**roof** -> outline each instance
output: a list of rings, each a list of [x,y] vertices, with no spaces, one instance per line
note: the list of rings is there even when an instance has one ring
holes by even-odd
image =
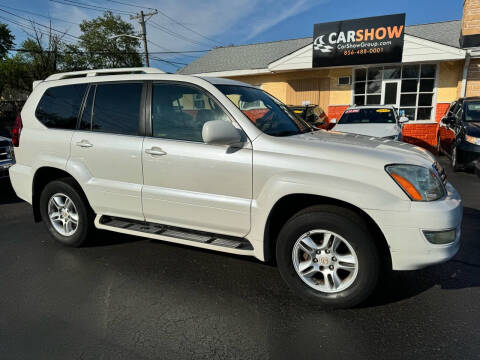
[[[199,74],[213,72],[227,71],[249,69],[267,69],[269,64],[302,48],[312,43],[313,41],[312,37],[294,39],[235,46],[221,47],[215,48],[203,56],[197,59],[183,68],[178,70],[178,74]],[[461,20],[406,26],[405,31],[406,34],[453,47],[460,48]]]
[[[199,77],[209,82],[214,85],[235,85],[240,86],[255,87],[250,84],[243,82],[238,81],[225,78],[209,77]]]

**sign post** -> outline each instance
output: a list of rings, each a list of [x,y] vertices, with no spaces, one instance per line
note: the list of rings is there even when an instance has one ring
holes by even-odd
[[[316,24],[314,26],[313,61],[313,68],[336,66],[401,62],[403,53],[405,21],[405,13],[385,16],[364,18],[358,19]]]

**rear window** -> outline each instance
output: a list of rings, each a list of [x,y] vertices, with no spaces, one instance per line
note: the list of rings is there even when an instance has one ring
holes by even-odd
[[[87,85],[85,84],[78,84],[76,85],[71,85],[52,87],[46,90],[37,107],[35,114],[38,120],[49,128],[64,129],[75,129],[78,115]]]
[[[384,108],[369,108],[367,109],[352,109],[346,110],[340,119],[338,124],[349,124],[372,123],[396,123],[395,115],[392,109]]]

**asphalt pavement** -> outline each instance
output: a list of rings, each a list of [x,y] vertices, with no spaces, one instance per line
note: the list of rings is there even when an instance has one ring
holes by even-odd
[[[0,184],[0,359],[373,359],[480,359],[480,179],[470,173],[452,173],[450,166],[445,164],[450,180],[462,195],[464,202],[463,245],[456,257],[449,262],[418,271],[394,273],[374,297],[361,307],[347,310],[325,311],[302,300],[289,290],[282,280],[276,267],[252,259],[202,250],[113,233],[99,233],[94,246],[72,249],[56,244],[47,233],[42,224],[34,224],[30,206],[16,198],[8,183]]]

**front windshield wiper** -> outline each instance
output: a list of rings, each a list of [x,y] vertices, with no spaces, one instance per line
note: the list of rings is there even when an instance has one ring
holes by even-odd
[[[301,132],[297,131],[287,130],[285,131],[281,131],[277,133],[274,133],[268,135],[279,137],[291,136],[301,134]]]

